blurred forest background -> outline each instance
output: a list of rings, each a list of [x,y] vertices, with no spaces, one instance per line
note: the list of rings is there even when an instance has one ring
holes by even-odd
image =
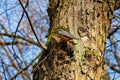
[[[48,31],[49,25],[49,19],[47,15],[47,11],[46,10],[48,6],[48,0],[21,0],[24,7],[26,8],[27,16],[20,4],[20,1],[18,0],[0,0],[0,78],[1,78],[0,80],[8,80],[11,78],[16,76],[17,77],[14,79],[19,80],[17,79],[24,80],[28,80],[32,79],[32,73],[31,75],[32,69],[32,64],[37,61],[37,58],[41,50],[39,43],[37,41],[36,37],[37,36],[38,39],[41,44],[45,44],[46,40],[47,40],[46,35]],[[23,72],[21,75],[17,76],[16,75],[17,73],[18,75],[20,71],[24,71]],[[34,34],[31,27],[33,27],[35,32]],[[28,17],[29,16],[30,21],[29,19],[28,21]],[[36,34],[36,36],[34,35]]]
[[[49,1],[47,0],[4,0],[0,0],[0,80],[7,80],[15,78],[13,79],[17,80],[32,80],[32,68],[34,63],[37,62],[37,59],[42,48],[44,48],[44,46],[47,40],[46,36],[48,32],[49,26],[49,18],[46,10],[49,5]],[[114,14],[114,18],[111,25],[110,31],[113,30],[114,32],[107,41],[105,56],[109,66],[108,69],[110,76],[111,80],[120,80],[120,55],[120,48],[119,44],[120,38],[119,33],[120,35],[119,27],[120,29],[120,10],[116,10]],[[22,6],[23,5],[26,11],[23,10]],[[113,66],[113,70],[111,69]]]

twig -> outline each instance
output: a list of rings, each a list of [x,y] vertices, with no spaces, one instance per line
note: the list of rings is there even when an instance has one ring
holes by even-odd
[[[22,8],[23,8],[23,12],[24,11],[29,22],[31,28],[33,32],[33,33],[35,36],[37,40],[37,41],[41,47],[45,50],[47,49],[45,45],[41,44],[37,35],[33,27],[32,23],[28,14],[21,1],[22,0],[19,0],[19,2]]]
[[[18,24],[15,32],[15,36],[13,37],[13,40],[12,40],[12,50],[13,50],[13,55],[17,62],[18,63],[20,62],[17,60],[17,57],[22,62],[22,60],[18,56],[18,55],[17,56],[13,44],[14,43],[19,26],[24,16],[24,10],[20,19],[18,23]],[[28,2],[28,0],[27,1],[25,6],[25,8],[27,7],[29,2]],[[19,64],[18,65],[19,65]]]
[[[50,53],[48,54],[46,54],[48,55],[44,57],[37,65],[38,66],[34,66],[36,67],[32,70],[32,73],[36,71],[40,64],[45,60],[46,60]]]
[[[29,44],[19,40],[12,42],[0,42],[1,47],[2,46],[13,45],[20,44],[25,45],[29,45]]]
[[[18,35],[12,34],[0,33],[0,36],[4,36],[13,37],[17,36],[15,37],[18,38],[30,43],[35,45],[39,47],[38,43],[34,42],[33,40],[27,39],[23,37]],[[14,42],[13,41],[13,43],[14,43]]]
[[[120,40],[117,40],[117,41],[105,47],[107,48],[117,43],[118,42],[120,42]]]
[[[37,58],[41,55],[39,54],[26,66],[26,67],[19,71],[12,77],[9,79],[12,80],[15,78],[24,71],[28,69],[28,67],[29,67],[33,64],[36,59],[39,59]]]

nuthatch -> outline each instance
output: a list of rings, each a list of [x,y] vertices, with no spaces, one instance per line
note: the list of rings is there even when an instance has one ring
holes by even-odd
[[[55,33],[58,35],[53,37],[57,40],[56,41],[60,42],[59,41],[61,40],[62,41],[68,41],[72,39],[76,39],[77,38],[73,37],[73,35],[66,31],[62,29],[58,29]]]

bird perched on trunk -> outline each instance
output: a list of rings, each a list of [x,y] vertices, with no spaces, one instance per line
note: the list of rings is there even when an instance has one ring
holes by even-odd
[[[56,36],[55,34],[53,37],[57,42],[64,41],[68,41],[74,39],[78,39],[73,36],[73,35],[66,31],[62,29],[57,29],[59,30],[55,31]]]

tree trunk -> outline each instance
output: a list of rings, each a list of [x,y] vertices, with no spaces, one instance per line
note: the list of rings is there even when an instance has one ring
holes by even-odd
[[[48,8],[48,12],[50,19],[50,26],[47,45],[48,49],[44,52],[44,57],[47,56],[47,58],[40,64],[38,69],[34,73],[34,79],[37,80],[86,80],[109,80],[109,77],[106,71],[104,60],[105,43],[106,41],[107,31],[110,26],[111,21],[113,12],[115,8],[115,2],[110,2],[106,0],[105,1],[101,0],[50,0],[50,7]],[[73,39],[69,41],[61,40],[59,42],[51,35],[58,29],[62,29],[69,32],[70,34],[79,39]],[[118,7],[116,1],[116,8]],[[107,76],[106,77],[103,75],[107,74]]]

